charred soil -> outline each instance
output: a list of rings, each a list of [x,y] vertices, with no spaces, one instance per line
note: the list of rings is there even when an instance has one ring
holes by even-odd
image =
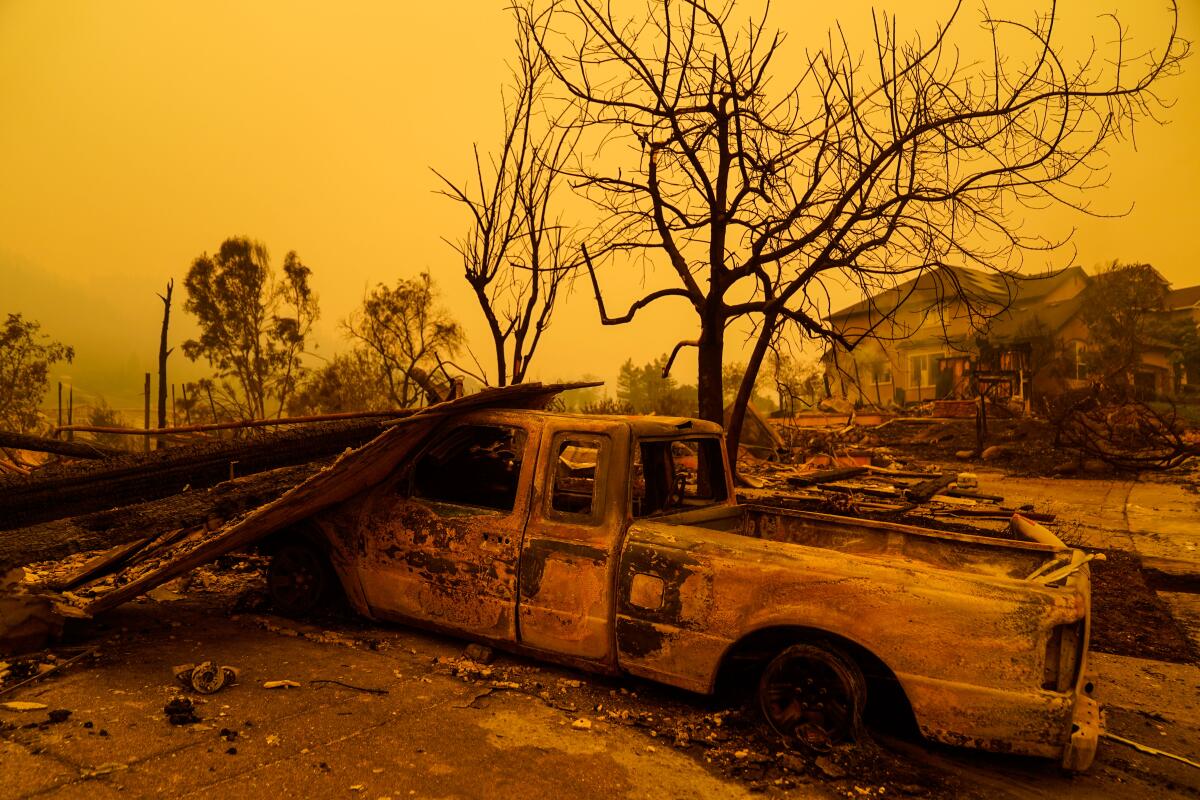
[[[1100,652],[1187,664],[1200,663],[1200,656],[1185,631],[1153,589],[1148,585],[1139,557],[1121,550],[1108,550],[1104,561],[1092,561],[1093,598],[1092,649]]]

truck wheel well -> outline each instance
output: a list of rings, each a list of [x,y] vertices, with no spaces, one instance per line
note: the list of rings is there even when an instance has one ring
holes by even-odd
[[[270,559],[267,572],[269,588],[279,555],[289,546],[296,546],[313,551],[327,582],[320,591],[322,598],[321,611],[339,613],[345,610],[349,600],[347,590],[334,564],[330,543],[313,521],[305,520],[272,533],[256,544],[258,551]],[[300,615],[307,615],[310,611],[295,611]],[[290,561],[295,561],[294,555]]]
[[[265,555],[270,555],[282,545],[293,542],[303,541],[312,545],[328,556],[329,552],[328,544],[315,525],[316,524],[309,521],[303,521],[276,531],[257,543],[256,549]]]
[[[829,644],[834,645],[858,664],[868,682],[866,716],[870,721],[901,733],[917,732],[915,717],[903,687],[894,673],[882,660],[861,645],[840,635],[819,629],[800,626],[778,626],[758,630],[743,637],[727,650],[721,661],[715,683],[715,694],[740,700],[749,696],[757,685],[758,676],[769,660],[786,648],[796,643]]]

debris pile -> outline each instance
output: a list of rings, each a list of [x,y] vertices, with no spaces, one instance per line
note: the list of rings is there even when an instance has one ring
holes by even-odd
[[[1005,414],[989,415],[985,423],[939,402],[919,410],[935,416],[855,416],[777,419],[770,421],[786,445],[779,454],[788,463],[800,463],[820,455],[829,456],[834,464],[851,458],[885,467],[893,460],[902,462],[951,463],[964,461],[1002,464],[1011,473],[1039,476],[1173,469],[1200,454],[1200,432],[1176,410],[1133,401],[1108,402],[1087,391],[1060,397],[1048,410],[1047,418]]]
[[[202,719],[196,714],[195,707],[191,699],[184,697],[175,697],[165,705],[163,711],[171,725],[179,726],[199,723]]]
[[[1162,410],[1143,402],[1105,396],[1094,390],[1083,394],[1062,399],[1050,415],[1056,441],[1078,452],[1081,460],[1092,459],[1119,470],[1138,471],[1172,469],[1200,455],[1200,435],[1189,427],[1173,407]]]
[[[1013,507],[1003,505],[1004,497],[979,492],[977,478],[973,473],[907,468],[894,460],[888,468],[866,463],[847,465],[858,456],[834,456],[832,467],[828,459],[816,458],[800,464],[789,464],[751,461],[743,456],[738,469],[754,479],[755,486],[739,491],[740,501],[831,513],[856,515],[864,518],[913,521],[925,524],[955,520],[972,523],[970,532],[1007,537],[1006,526],[987,523],[1008,523],[1017,512],[1036,522],[1053,522],[1054,515],[1034,513],[1029,506]],[[943,529],[954,525],[940,524]]]

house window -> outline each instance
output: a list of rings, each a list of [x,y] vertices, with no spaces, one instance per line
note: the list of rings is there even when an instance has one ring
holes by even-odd
[[[935,386],[937,361],[942,357],[937,353],[917,355],[910,357],[910,370],[909,375],[911,388],[931,387]]]

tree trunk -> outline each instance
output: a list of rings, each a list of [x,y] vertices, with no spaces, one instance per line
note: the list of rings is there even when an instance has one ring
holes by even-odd
[[[501,336],[498,329],[494,329],[493,333],[495,353],[497,368],[497,386],[502,388],[508,386],[507,373],[507,368],[505,346],[505,341]]]
[[[731,466],[736,476],[736,468],[739,442],[744,423],[747,406],[753,394],[753,389],[764,358],[775,330],[776,320],[775,315],[767,315],[764,320],[741,382],[731,410],[730,422],[726,434],[726,445]]]
[[[413,366],[408,371],[408,377],[423,391],[426,396],[426,400],[429,405],[433,405],[440,402],[444,399],[429,374],[419,367]]]
[[[168,349],[168,332],[173,286],[173,279],[167,282],[165,295],[159,295],[164,304],[164,309],[160,335],[160,344],[158,358],[158,376],[159,380],[157,410],[158,416],[158,428],[167,427],[167,359],[174,348]],[[162,442],[160,439],[157,445],[162,446]]]
[[[43,452],[80,458],[99,459],[125,454],[123,451],[87,442],[71,442],[0,430],[0,447],[6,447],[37,452]]]
[[[723,423],[723,389],[722,385],[723,333],[720,321],[711,326],[706,319],[699,339],[698,354],[698,416],[702,419],[715,422],[719,424]]]
[[[236,461],[240,475],[331,458],[349,447],[360,447],[382,431],[378,418],[315,424],[296,430],[280,431],[247,440],[227,441],[204,441],[194,446],[173,447],[146,455],[131,455],[115,460],[75,464],[7,483],[0,493],[0,541],[8,535],[5,531],[65,517],[111,510],[120,517],[119,507],[179,493],[205,495],[205,490],[228,479],[230,461]]]

